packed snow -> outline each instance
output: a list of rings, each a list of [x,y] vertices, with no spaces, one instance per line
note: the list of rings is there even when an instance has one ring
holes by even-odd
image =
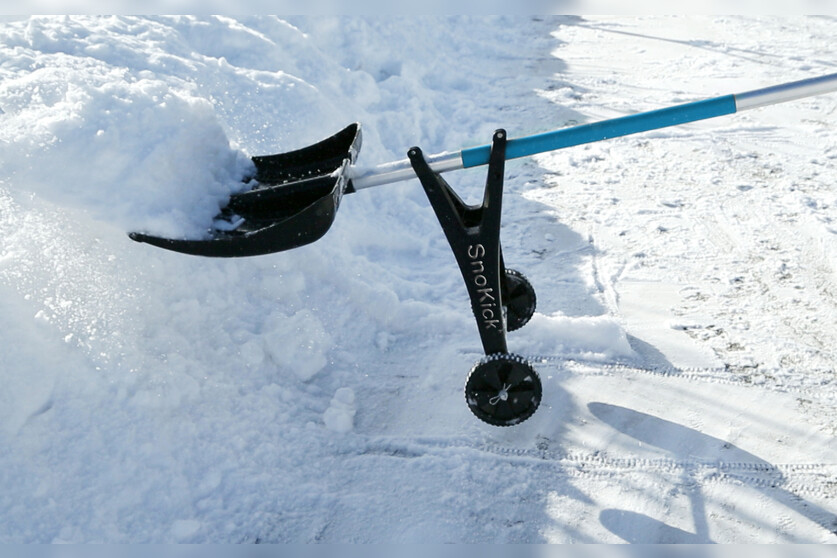
[[[507,162],[502,238],[506,264],[526,274],[538,293],[538,311],[527,326],[508,335],[510,350],[531,360],[544,385],[543,404],[531,419],[513,428],[495,428],[479,421],[466,406],[462,386],[482,350],[464,286],[446,240],[417,179],[346,195],[332,228],[321,241],[289,252],[232,260],[187,256],[132,242],[126,234],[137,230],[165,236],[199,236],[252,169],[250,157],[304,147],[358,120],[365,136],[359,163],[370,166],[402,159],[413,144],[430,154],[488,143],[498,127],[515,137],[835,72],[836,18],[826,17],[177,17],[35,17],[0,21],[0,542],[134,542],[598,542],[837,543],[837,134],[837,93]],[[467,201],[482,196],[484,168],[445,175]]]

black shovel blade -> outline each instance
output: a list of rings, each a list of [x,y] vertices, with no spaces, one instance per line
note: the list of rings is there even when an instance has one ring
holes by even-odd
[[[206,239],[173,239],[133,232],[128,235],[134,240],[181,253],[210,257],[238,257],[262,255],[292,249],[309,244],[321,238],[331,226],[343,195],[349,188],[348,167],[354,163],[361,144],[360,124],[354,123],[334,135],[306,148],[281,154],[252,157],[257,173],[247,182],[254,184],[253,189],[232,195],[227,205],[217,217]]]

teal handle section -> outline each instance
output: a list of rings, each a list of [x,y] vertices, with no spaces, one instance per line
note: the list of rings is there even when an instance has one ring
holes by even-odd
[[[734,94],[680,105],[550,132],[509,140],[506,147],[506,160],[518,158],[578,145],[677,125],[735,113],[736,103]],[[489,159],[490,144],[463,150],[461,154],[463,169],[487,164]]]

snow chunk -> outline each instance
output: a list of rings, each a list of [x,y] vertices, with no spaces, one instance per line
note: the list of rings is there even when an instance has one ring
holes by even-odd
[[[276,313],[268,319],[263,334],[265,352],[275,364],[294,373],[301,381],[308,381],[328,363],[326,352],[332,345],[332,339],[316,316],[310,310],[301,310],[292,316]]]
[[[356,413],[355,398],[354,392],[349,388],[339,388],[332,399],[329,407],[324,413],[323,417],[326,427],[330,430],[341,433],[350,432],[353,428],[353,420]]]
[[[201,528],[201,523],[196,520],[175,520],[171,527],[171,533],[174,539],[178,542],[183,542],[188,540],[194,536]]]
[[[578,357],[611,359],[635,356],[624,329],[614,318],[606,316],[588,317],[569,317],[559,314],[548,316],[536,313],[527,326],[527,335],[525,352],[548,355],[559,354],[569,357]]]

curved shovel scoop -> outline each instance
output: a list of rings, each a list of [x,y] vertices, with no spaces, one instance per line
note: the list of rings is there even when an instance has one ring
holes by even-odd
[[[207,238],[199,240],[171,239],[135,232],[128,235],[134,240],[177,252],[208,257],[237,257],[261,255],[300,247],[320,239],[332,225],[342,196],[348,190],[349,178],[346,170],[354,163],[361,144],[360,124],[354,123],[332,136],[306,148],[286,153],[252,157],[257,174],[246,181],[254,186],[248,191],[232,195],[228,204],[216,218]]]

